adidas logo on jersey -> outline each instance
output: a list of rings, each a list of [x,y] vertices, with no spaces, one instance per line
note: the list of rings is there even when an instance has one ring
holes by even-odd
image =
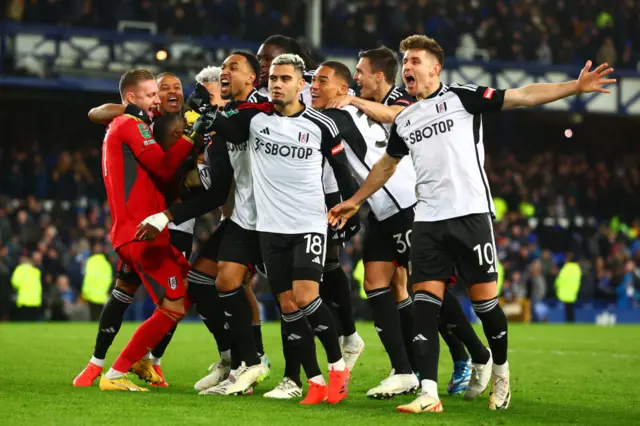
[[[334,240],[336,240],[340,238],[340,235],[338,233],[334,233],[333,237],[331,238]]]
[[[319,257],[318,256],[314,258],[313,261],[315,263],[320,264],[322,263]]]
[[[488,273],[494,273],[496,272],[494,266],[492,265],[487,272]]]
[[[411,125],[411,124],[410,120],[407,120],[404,127],[407,127]]]
[[[262,134],[270,135],[270,132],[268,127],[265,128],[260,131],[261,135]]]

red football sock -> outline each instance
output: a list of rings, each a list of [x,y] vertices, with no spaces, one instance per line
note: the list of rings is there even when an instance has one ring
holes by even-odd
[[[128,372],[134,363],[138,361],[161,341],[167,332],[171,330],[184,315],[180,313],[161,308],[157,308],[151,317],[141,324],[135,331],[127,345],[119,355],[114,363],[112,368],[117,371],[124,373]]]

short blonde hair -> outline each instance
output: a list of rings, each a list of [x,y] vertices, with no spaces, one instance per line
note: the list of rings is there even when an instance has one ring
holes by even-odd
[[[409,50],[415,49],[424,50],[436,57],[440,65],[444,65],[444,51],[440,45],[432,38],[425,35],[417,35],[417,34],[408,37],[401,41],[400,46],[400,52],[404,53]]]

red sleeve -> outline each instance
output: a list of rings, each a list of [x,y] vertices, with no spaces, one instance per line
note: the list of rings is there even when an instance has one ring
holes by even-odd
[[[170,180],[190,153],[193,147],[193,143],[183,136],[169,151],[164,152],[156,142],[148,125],[135,119],[129,119],[122,125],[121,134],[123,142],[130,147],[137,161],[151,174],[166,182]]]

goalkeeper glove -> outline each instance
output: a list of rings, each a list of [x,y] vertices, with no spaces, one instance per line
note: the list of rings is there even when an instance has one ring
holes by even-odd
[[[217,107],[212,107],[210,106],[202,110],[201,114],[193,124],[193,132],[204,135],[210,133],[212,130],[215,119],[217,115]]]
[[[210,95],[207,89],[201,84],[197,83],[194,91],[190,95],[187,100],[187,105],[195,111],[201,112],[205,108],[210,105]]]

